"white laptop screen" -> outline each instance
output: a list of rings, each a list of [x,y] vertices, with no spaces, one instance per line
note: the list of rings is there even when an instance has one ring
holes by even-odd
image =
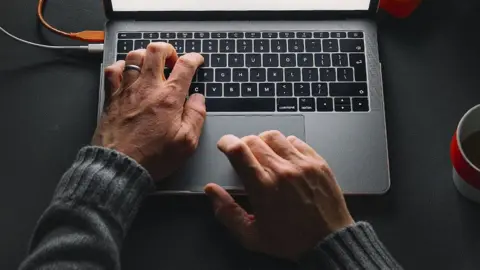
[[[369,10],[371,0],[111,0],[113,11],[204,11],[365,11]]]

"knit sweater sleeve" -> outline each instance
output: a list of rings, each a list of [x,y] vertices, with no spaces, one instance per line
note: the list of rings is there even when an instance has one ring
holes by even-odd
[[[371,225],[365,222],[359,222],[330,235],[319,244],[301,260],[301,270],[307,270],[320,269],[324,270],[349,269],[403,269],[396,261],[383,244],[378,238]]]
[[[97,147],[86,147],[81,149],[74,163],[60,180],[50,204],[39,220],[32,238],[27,257],[20,266],[20,270],[35,269],[120,269],[120,252],[123,240],[143,198],[154,188],[153,182],[147,171],[133,160],[124,155],[109,149]]]

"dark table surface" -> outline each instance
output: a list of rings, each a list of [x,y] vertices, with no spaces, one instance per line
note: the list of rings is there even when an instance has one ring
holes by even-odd
[[[406,20],[397,20],[379,15],[379,41],[384,71],[385,97],[391,167],[392,188],[388,194],[380,197],[350,197],[347,201],[356,220],[368,220],[374,225],[380,237],[399,261],[408,269],[479,269],[480,262],[480,206],[467,201],[459,195],[452,184],[449,154],[449,141],[460,118],[466,110],[480,102],[480,56],[479,29],[480,5],[479,1],[438,0],[426,1],[414,15]],[[0,269],[15,269],[24,256],[29,238],[39,216],[48,204],[58,179],[71,163],[78,149],[89,142],[95,126],[99,77],[100,57],[92,56],[77,57],[22,45],[0,34],[0,102],[2,154],[0,160]],[[126,240],[122,256],[124,269],[289,269],[292,265],[247,252],[237,245],[214,219],[207,198],[200,197],[152,197],[145,202]],[[0,13],[0,25],[27,40],[57,44],[79,44],[53,35],[37,25],[35,14],[37,0],[4,1]],[[100,1],[49,0],[46,12],[49,21],[59,28],[71,31],[86,29],[101,29],[104,19]]]

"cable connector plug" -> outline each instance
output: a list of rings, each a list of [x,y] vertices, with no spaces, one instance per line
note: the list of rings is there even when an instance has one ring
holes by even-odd
[[[104,40],[105,36],[103,31],[95,31],[88,30],[84,31],[76,33],[70,33],[71,37],[75,39],[88,42],[104,42]]]
[[[104,44],[88,44],[88,52],[91,53],[103,53],[104,49]]]

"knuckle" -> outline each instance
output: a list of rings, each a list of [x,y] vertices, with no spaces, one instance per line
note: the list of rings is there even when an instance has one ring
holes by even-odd
[[[169,94],[168,94],[161,97],[160,104],[163,106],[161,107],[172,108],[177,107],[179,104],[179,102],[177,98]]]
[[[269,130],[271,131],[267,131],[260,134],[261,137],[268,141],[270,141],[277,137],[282,136],[282,133],[280,131],[276,130]]]
[[[277,172],[281,179],[288,180],[294,179],[298,178],[301,174],[298,169],[295,168],[291,166],[283,166],[277,170]]]
[[[259,140],[261,140],[258,136],[252,135],[248,135],[250,136],[246,136],[241,139],[245,142],[246,145],[251,146],[252,146],[259,143]]]
[[[244,142],[240,141],[236,142],[235,143],[228,146],[225,151],[227,155],[231,155],[233,156],[238,155],[244,152],[245,148],[245,146]]]
[[[183,143],[185,148],[187,152],[192,152],[197,148],[198,144],[198,136],[192,132],[187,132],[184,137],[184,141]]]

